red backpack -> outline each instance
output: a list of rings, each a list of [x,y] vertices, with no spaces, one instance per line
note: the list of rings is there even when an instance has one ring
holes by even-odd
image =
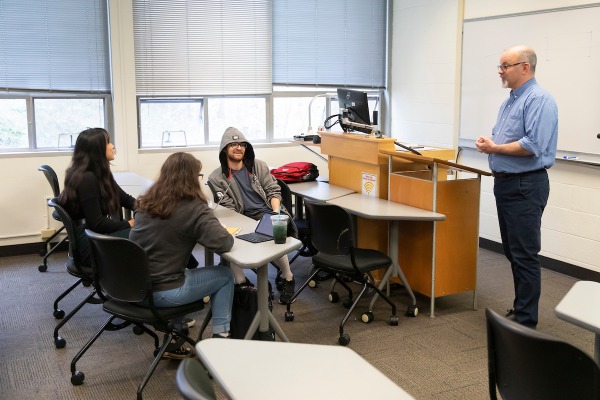
[[[305,162],[292,162],[271,170],[271,174],[276,178],[286,182],[297,182],[314,181],[319,176],[319,172],[317,166],[311,163]]]

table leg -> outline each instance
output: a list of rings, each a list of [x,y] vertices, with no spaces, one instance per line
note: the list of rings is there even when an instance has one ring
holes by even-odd
[[[596,333],[595,335],[594,350],[594,359],[599,366],[600,366],[600,334]]]
[[[257,280],[258,310],[244,338],[245,339],[251,339],[258,328],[259,332],[269,332],[269,325],[274,329],[275,333],[280,337],[281,341],[289,342],[289,340],[276,320],[268,308],[268,264],[267,264],[257,268]]]
[[[393,263],[387,271],[379,285],[380,291],[387,284],[391,275],[395,276],[399,276],[411,299],[413,307],[416,307],[416,298],[399,265],[398,258],[399,223],[396,219],[395,220],[390,221],[389,248],[389,253]],[[375,293],[369,307],[369,311],[371,311],[375,302],[378,297],[378,293]]]

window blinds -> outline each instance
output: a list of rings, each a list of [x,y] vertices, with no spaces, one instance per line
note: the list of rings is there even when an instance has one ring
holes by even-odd
[[[136,82],[138,95],[147,96],[241,95],[268,94],[272,91],[271,70],[271,0],[213,0],[209,1],[187,0],[133,0]]]
[[[107,5],[106,0],[0,0],[0,89],[5,90],[68,91],[91,93],[110,93],[110,84]]]
[[[291,0],[278,0],[273,2],[273,83],[287,85],[322,85],[384,88],[386,83],[387,0],[330,0],[326,1],[310,0],[297,1]]]

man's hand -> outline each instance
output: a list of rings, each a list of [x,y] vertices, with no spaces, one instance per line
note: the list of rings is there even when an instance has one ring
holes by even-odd
[[[523,156],[530,156],[533,154],[526,150],[520,145],[518,141],[513,142],[499,145],[495,143],[492,139],[488,137],[480,136],[475,142],[477,149],[481,152],[486,154],[490,154],[494,153],[508,155],[525,157]]]
[[[483,136],[481,136],[476,140],[475,144],[478,151],[484,153],[489,154],[494,152],[493,149],[496,144],[491,138]]]

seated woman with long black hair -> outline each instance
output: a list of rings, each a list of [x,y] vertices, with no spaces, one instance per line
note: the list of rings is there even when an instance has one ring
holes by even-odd
[[[115,159],[114,145],[110,141],[109,133],[104,128],[90,128],[81,132],[77,138],[70,166],[66,169],[64,188],[59,197],[59,202],[67,211],[75,222],[80,253],[83,262],[87,265],[91,265],[89,245],[85,232],[86,228],[98,233],[128,238],[130,230],[134,223],[133,218],[128,221],[121,219],[121,206],[134,211],[135,199],[123,191],[115,181],[111,172],[109,162]]]

